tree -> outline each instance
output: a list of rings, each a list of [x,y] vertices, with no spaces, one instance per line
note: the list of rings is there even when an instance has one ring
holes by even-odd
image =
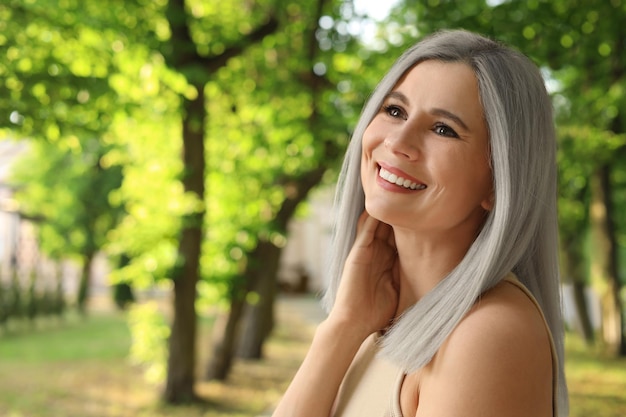
[[[119,167],[113,167],[106,169],[102,166],[102,155],[107,152],[97,141],[84,144],[77,149],[62,150],[57,146],[45,141],[37,141],[30,144],[30,150],[15,165],[11,180],[17,190],[16,195],[23,217],[38,219],[39,244],[42,251],[55,260],[72,256],[82,261],[82,271],[76,300],[79,311],[85,313],[91,274],[92,262],[96,254],[106,242],[106,233],[115,226],[120,216],[119,208],[113,207],[108,198],[110,192],[119,187],[122,179]]]
[[[353,35],[346,30],[348,21],[357,18],[345,2],[310,1],[285,3],[287,12],[281,15],[281,29],[260,47],[250,50],[246,56],[233,61],[233,68],[240,69],[251,89],[242,91],[227,82],[217,86],[214,94],[229,98],[227,107],[232,110],[230,115],[220,119],[221,123],[212,126],[215,131],[224,129],[224,140],[216,142],[212,154],[217,156],[210,165],[217,168],[211,175],[216,205],[212,210],[211,223],[233,226],[229,231],[223,226],[218,229],[227,235],[224,241],[215,234],[209,242],[210,250],[217,249],[213,259],[224,259],[225,292],[230,300],[228,314],[219,320],[212,342],[212,355],[205,374],[207,378],[226,379],[236,350],[245,358],[260,358],[263,353],[263,343],[273,327],[273,304],[277,286],[276,279],[281,252],[286,242],[287,224],[312,188],[322,183],[332,181],[349,135],[349,127],[371,86],[360,88],[366,77],[354,73],[363,67],[364,54]],[[243,205],[236,211],[225,205],[228,200]],[[242,77],[238,72],[232,71],[230,77]],[[220,158],[226,154],[232,155],[231,159]],[[219,269],[214,269],[212,274],[219,276]]]
[[[203,55],[198,52],[193,36],[192,26],[195,19],[188,13],[184,0],[170,0],[166,9],[166,14],[172,35],[162,51],[168,66],[184,75],[194,90],[192,97],[182,97],[182,129],[184,172],[182,180],[185,192],[193,194],[201,203],[205,200],[205,144],[207,116],[205,98],[205,86],[216,72],[227,63],[229,59],[240,54],[248,45],[258,42],[276,29],[276,21],[270,16],[268,20],[219,53]],[[194,399],[196,323],[195,301],[196,297],[196,288],[199,278],[199,267],[204,228],[204,210],[200,204],[200,209],[185,216],[182,220],[182,229],[180,237],[177,262],[172,274],[174,285],[174,314],[169,345],[168,374],[164,397],[170,402],[186,402]]]
[[[13,2],[1,8],[4,25],[18,35],[2,41],[11,43],[3,71],[8,74],[4,106],[12,115],[9,127],[25,136],[40,137],[64,147],[96,137],[123,145],[98,159],[111,166],[126,160],[129,142],[120,138],[119,126],[128,125],[129,115],[142,113],[146,100],[159,95],[174,99],[174,106],[169,103],[162,110],[170,127],[178,111],[181,129],[175,136],[181,137],[183,160],[179,172],[182,185],[175,193],[184,193],[180,221],[166,222],[157,242],[179,241],[169,276],[174,283],[174,314],[170,344],[168,379],[164,396],[170,402],[188,401],[195,397],[193,390],[195,355],[195,303],[201,245],[204,233],[204,146],[206,122],[205,86],[218,70],[250,44],[259,41],[277,26],[266,4],[246,5],[247,15],[241,15],[242,8],[219,6],[242,23],[235,30],[223,31],[224,27],[211,21],[217,6],[202,2],[173,0],[166,4],[145,2],[111,2],[108,8],[95,1],[82,2],[80,9],[74,2],[41,1],[34,3]],[[117,253],[140,254],[152,250],[112,242],[108,248]],[[133,201],[123,201],[124,192],[112,195],[120,206]],[[136,268],[137,262],[130,262],[128,269]],[[139,120],[150,119],[142,114]],[[128,210],[139,209],[136,204]],[[63,41],[63,48],[55,47]],[[110,237],[120,236],[116,231]]]
[[[592,253],[589,258],[586,254],[589,246],[593,248],[601,247],[605,249],[607,245],[603,242],[596,242],[603,236],[591,232],[592,244],[588,245],[589,237],[588,229],[591,220],[597,223],[597,227],[606,227],[606,211],[602,209],[604,202],[598,201],[594,206],[598,208],[590,214],[592,199],[599,197],[591,195],[593,188],[597,194],[598,186],[593,184],[598,164],[602,165],[613,158],[614,152],[624,145],[624,138],[608,132],[589,127],[583,128],[560,128],[559,135],[558,164],[559,168],[559,218],[560,240],[563,251],[565,279],[572,283],[580,321],[580,329],[588,344],[592,344],[595,338],[590,320],[586,310],[585,289],[589,283],[589,267],[595,263],[588,258],[601,259],[606,264],[606,252],[603,250],[596,254]],[[596,279],[594,283],[596,288],[603,288],[603,280]],[[592,228],[592,232],[598,229]]]
[[[6,81],[0,88],[1,93],[0,106],[9,117],[0,121],[0,127],[11,130],[11,135],[46,142],[33,145],[46,148],[51,154],[40,153],[41,158],[56,158],[55,176],[42,169],[23,169],[17,180],[30,183],[20,193],[26,215],[45,219],[46,223],[40,230],[42,246],[49,256],[57,257],[62,251],[83,257],[83,272],[77,301],[82,312],[86,301],[91,261],[103,240],[103,229],[111,225],[106,212],[110,207],[105,194],[120,181],[119,172],[105,169],[100,165],[100,158],[107,149],[98,142],[110,126],[112,109],[116,104],[115,95],[108,86],[108,76],[112,70],[111,49],[108,44],[110,32],[101,34],[90,19],[79,19],[69,3],[64,9],[52,1],[29,2],[13,1],[0,5],[0,22],[6,35],[0,41],[6,48],[7,53],[0,62],[0,71]],[[54,168],[50,163],[30,160],[38,167]],[[60,184],[54,182],[62,178],[69,182],[65,186],[72,190],[60,189]],[[108,179],[99,178],[98,170]],[[77,214],[76,220],[70,217],[73,212]],[[84,160],[77,157],[82,153]]]

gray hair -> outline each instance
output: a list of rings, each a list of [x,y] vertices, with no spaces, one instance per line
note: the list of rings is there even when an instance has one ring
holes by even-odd
[[[561,311],[558,259],[556,191],[556,144],[551,102],[538,68],[524,55],[489,39],[469,32],[457,30],[439,32],[426,38],[407,50],[395,63],[376,88],[362,111],[346,155],[340,176],[335,201],[337,212],[330,266],[330,283],[323,300],[328,311],[333,305],[345,261],[355,239],[357,219],[364,209],[365,200],[360,174],[362,139],[364,131],[380,108],[386,94],[392,90],[402,76],[417,63],[427,60],[465,63],[473,69],[479,85],[480,97],[488,127],[495,202],[494,208],[489,213],[483,227],[462,261],[431,291],[403,314],[383,337],[381,344],[383,354],[409,373],[427,364],[456,326],[472,307],[480,295],[500,282],[512,270],[538,301],[552,334],[558,357],[558,407],[561,415],[568,414],[568,397],[563,368],[563,326]]]

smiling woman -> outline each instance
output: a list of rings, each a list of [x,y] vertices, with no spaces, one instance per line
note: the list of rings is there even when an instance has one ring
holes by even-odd
[[[345,159],[337,194],[338,213],[330,274],[330,284],[324,300],[330,314],[319,327],[308,354],[274,415],[279,416],[416,416],[420,417],[565,416],[569,410],[563,370],[563,332],[560,311],[557,245],[555,140],[550,100],[538,69],[524,55],[489,39],[462,30],[433,34],[405,52],[383,78],[362,112]]]
[[[486,212],[492,205],[492,193],[487,131],[479,98],[476,78],[470,67],[463,63],[447,63],[430,60],[419,64],[409,70],[384,100],[380,110],[370,123],[363,135],[361,177],[366,198],[365,208],[370,215],[385,223],[393,225],[397,240],[402,236],[400,229],[426,232],[425,228],[429,229],[428,234],[421,233],[420,243],[426,251],[427,237],[437,237],[445,230],[445,252],[457,251],[460,256],[455,256],[453,262],[467,252],[485,218]],[[392,182],[380,175],[380,167],[391,174],[420,185],[419,189],[411,190]],[[454,267],[444,260],[442,268],[449,271]],[[431,258],[443,252],[435,246]]]

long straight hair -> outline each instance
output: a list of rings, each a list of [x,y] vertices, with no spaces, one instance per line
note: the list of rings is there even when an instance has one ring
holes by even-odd
[[[382,353],[410,373],[429,363],[442,344],[483,293],[500,282],[512,270],[538,301],[552,334],[558,357],[558,407],[560,416],[568,414],[568,397],[563,368],[563,328],[559,286],[556,192],[556,144],[551,102],[538,68],[524,55],[490,39],[465,31],[438,31],[407,50],[395,63],[376,88],[363,109],[346,154],[339,180],[335,201],[337,211],[329,273],[329,285],[322,301],[328,311],[333,305],[345,261],[355,239],[357,220],[364,209],[365,200],[360,173],[363,133],[380,108],[384,98],[407,71],[420,62],[431,60],[465,63],[472,68],[478,81],[480,98],[488,128],[495,204],[477,237],[460,263],[434,289],[403,313],[381,340]]]

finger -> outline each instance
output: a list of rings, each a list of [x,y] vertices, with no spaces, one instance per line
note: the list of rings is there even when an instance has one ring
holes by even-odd
[[[357,233],[361,231],[365,222],[365,221],[369,216],[368,212],[364,210],[359,217],[357,223]]]
[[[389,246],[395,249],[396,247],[395,236],[393,227],[390,225],[381,221],[380,220],[376,230],[375,237],[381,241],[386,243]]]
[[[358,230],[356,239],[360,246],[366,246],[371,244],[374,240],[378,238],[377,231],[381,222],[377,219],[373,217],[366,213],[363,220],[360,230]]]
[[[400,272],[399,263],[397,257],[392,267],[391,274],[391,281],[393,286],[397,293],[398,292],[400,291]]]
[[[393,234],[393,230],[391,226],[383,222],[379,222],[379,223],[376,230],[376,238],[379,239],[384,242],[388,242],[389,236]]]
[[[395,250],[397,250],[396,244],[395,235],[393,228],[394,227],[389,226],[390,231],[387,237],[387,244]]]

